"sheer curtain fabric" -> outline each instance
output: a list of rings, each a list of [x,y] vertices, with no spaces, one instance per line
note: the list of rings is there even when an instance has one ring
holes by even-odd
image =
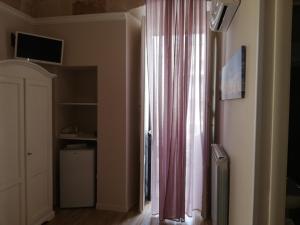
[[[206,51],[206,0],[146,0],[146,53],[147,71],[149,79],[149,90],[151,125],[153,138],[152,147],[151,195],[152,201],[152,214],[159,214],[160,219],[184,219],[186,214],[191,215],[194,209],[201,210],[203,178],[203,163],[202,154],[204,139],[204,114],[206,79],[205,62]]]

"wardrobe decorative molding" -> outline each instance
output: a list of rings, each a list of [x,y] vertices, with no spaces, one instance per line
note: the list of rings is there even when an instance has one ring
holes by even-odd
[[[0,62],[0,67],[12,67],[14,68],[10,68],[15,71],[19,71],[19,68],[17,67],[27,67],[40,73],[47,77],[52,79],[56,77],[56,74],[51,73],[47,71],[47,70],[40,66],[36,64],[29,61],[23,60],[3,60],[1,61]]]

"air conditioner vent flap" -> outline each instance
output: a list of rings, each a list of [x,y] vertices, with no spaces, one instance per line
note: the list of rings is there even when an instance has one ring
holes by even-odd
[[[227,31],[228,28],[240,4],[240,0],[212,0],[211,4],[210,21],[210,26],[211,30],[219,32],[223,32]]]

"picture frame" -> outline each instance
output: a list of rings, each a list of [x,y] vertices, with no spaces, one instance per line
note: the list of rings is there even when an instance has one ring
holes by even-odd
[[[246,46],[241,46],[241,47],[229,60],[224,66],[222,69],[221,78],[221,100],[239,99],[244,98],[245,98],[245,91],[246,69]]]

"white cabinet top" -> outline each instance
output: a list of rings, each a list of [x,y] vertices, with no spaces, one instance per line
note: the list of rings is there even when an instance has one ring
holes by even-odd
[[[0,73],[13,76],[24,77],[30,78],[31,77],[37,79],[48,78],[52,79],[56,77],[56,75],[49,72],[45,69],[39,65],[31,62],[29,61],[24,60],[8,59],[10,60],[6,60],[0,61]],[[43,77],[40,76],[42,75]]]

